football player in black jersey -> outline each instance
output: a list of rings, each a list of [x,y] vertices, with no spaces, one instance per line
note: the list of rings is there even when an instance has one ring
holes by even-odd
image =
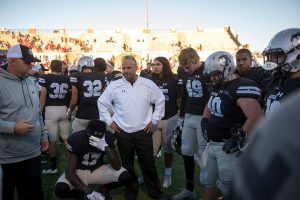
[[[210,96],[201,121],[201,126],[205,137],[209,142],[205,149],[201,163],[201,169],[206,172],[205,176],[200,176],[201,182],[204,186],[203,194],[205,200],[216,199],[216,184],[218,179],[218,186],[222,193],[226,195],[232,186],[233,177],[238,161],[237,151],[238,153],[245,143],[247,135],[262,115],[262,110],[257,99],[260,97],[260,90],[255,82],[249,79],[239,77],[234,73],[235,65],[232,55],[227,52],[219,51],[212,54],[206,59],[204,73],[209,76],[213,86],[210,92]]]
[[[141,70],[140,75],[142,77],[146,78],[151,79],[153,71],[151,69],[153,65],[151,62],[148,62],[146,66],[146,69]]]
[[[41,87],[40,102],[41,111],[45,110],[45,125],[49,133],[49,155],[51,164],[50,169],[44,170],[43,169],[42,173],[47,174],[52,174],[57,173],[56,158],[56,144],[58,131],[59,129],[60,136],[65,144],[69,134],[69,127],[70,123],[67,117],[67,97],[70,92],[71,87],[69,78],[66,76],[61,74],[62,63],[58,60],[52,60],[50,66],[51,74],[46,74],[42,75],[39,79],[39,83]]]
[[[178,118],[178,107],[177,102],[179,95],[178,77],[172,73],[171,69],[170,64],[167,58],[163,57],[156,57],[153,62],[153,70],[152,79],[161,90],[165,97],[165,114],[161,121],[158,124],[156,130],[152,136],[153,140],[153,149],[154,157],[156,157],[159,151],[161,144],[164,149],[165,173],[163,183],[163,187],[166,188],[170,187],[172,183],[171,174],[173,158],[173,151],[171,140],[173,134],[173,130],[176,125]]]
[[[70,65],[68,68],[68,73],[70,76],[75,74],[79,72],[78,67],[77,65]]]
[[[263,67],[264,69],[273,71],[273,82],[270,87],[267,95],[265,99],[265,114],[267,115],[271,113],[279,107],[282,100],[297,89],[300,88],[300,28],[291,28],[279,32],[272,38],[267,47],[263,52],[265,60]]]
[[[205,82],[203,73],[204,65],[200,60],[200,58],[196,51],[192,48],[186,48],[181,51],[179,56],[179,60],[180,64],[185,71],[186,75],[186,79],[183,80],[183,91],[180,111],[179,118],[178,122],[176,126],[182,129],[182,143],[181,150],[184,162],[185,171],[186,179],[186,188],[176,195],[171,198],[175,200],[183,199],[191,197],[195,197],[194,182],[194,173],[195,169],[194,158],[194,154],[201,158],[202,153],[204,150],[207,143],[203,137],[199,121],[201,121],[203,112],[206,104],[208,100],[208,90]]]
[[[237,68],[235,72],[236,73],[241,77],[248,78],[252,80],[257,83],[258,86],[261,90],[261,95],[260,102],[262,106],[263,104],[263,100],[266,94],[268,85],[270,81],[271,77],[271,75],[269,71],[265,70],[261,67],[252,67],[252,56],[250,50],[245,48],[242,48],[236,52],[236,62]]]
[[[87,126],[92,119],[99,119],[99,114],[97,104],[97,100],[105,89],[107,83],[105,75],[100,73],[94,72],[94,60],[88,56],[84,56],[79,59],[78,64],[80,73],[70,77],[71,82],[72,86],[72,95],[69,110],[68,108],[68,113],[69,119],[76,105],[78,109],[77,108],[76,116],[72,124],[73,133],[81,130],[85,130]]]
[[[94,71],[97,72],[104,74],[106,77],[108,85],[109,83],[110,82],[114,80],[114,76],[111,74],[106,74],[105,72],[107,67],[107,63],[106,62],[103,58],[99,57],[94,59],[95,69]]]
[[[271,199],[275,200],[286,199],[297,199],[300,195],[299,185],[300,173],[300,161],[299,157],[300,151],[300,136],[299,132],[300,116],[299,118],[300,108],[299,104],[300,100],[300,89],[287,97],[282,103],[278,110],[274,111],[275,113],[264,119],[258,124],[251,134],[251,138],[249,138],[249,144],[239,163],[239,167],[235,174],[234,185],[232,190],[226,199],[231,200],[262,200]]]
[[[66,165],[66,171],[59,178],[55,186],[55,193],[58,198],[81,198],[85,197],[90,200],[104,200],[104,195],[106,200],[110,200],[111,198],[108,192],[111,189],[124,185],[127,187],[131,187],[131,177],[128,171],[121,166],[121,162],[116,150],[116,138],[114,134],[106,130],[106,125],[104,122],[97,120],[92,120],[89,124],[86,130],[82,130],[71,135],[70,136],[67,141],[67,149],[69,153]],[[100,193],[87,186],[90,184],[101,184],[100,189]],[[103,157],[106,154],[110,164],[104,164]],[[129,197],[125,197],[125,199],[132,199]]]
[[[107,63],[107,67],[105,72],[107,75],[111,75],[113,78],[113,80],[117,80],[123,77],[123,76],[122,72],[114,69],[115,68],[112,62],[107,62],[106,65]]]

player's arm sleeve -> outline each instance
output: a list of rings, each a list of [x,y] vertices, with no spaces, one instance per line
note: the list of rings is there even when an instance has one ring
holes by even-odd
[[[261,92],[257,85],[253,82],[252,84],[242,85],[237,88],[236,93],[237,94],[235,94],[237,98],[251,98],[258,99],[260,96]]]

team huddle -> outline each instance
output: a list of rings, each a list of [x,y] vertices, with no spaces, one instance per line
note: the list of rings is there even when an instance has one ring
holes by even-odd
[[[7,53],[8,64],[6,70],[0,68],[0,162],[3,172],[2,189],[3,199],[14,199],[15,187],[20,199],[43,199],[41,179],[41,164],[40,151],[49,151],[50,169],[42,170],[43,174],[58,174],[56,142],[60,137],[68,154],[65,171],[56,182],[54,189],[55,195],[59,198],[67,198],[96,200],[113,199],[111,190],[124,186],[124,200],[137,200],[139,184],[144,183],[151,199],[169,199],[164,195],[161,187],[168,188],[172,186],[172,175],[173,153],[178,152],[183,158],[185,177],[185,188],[172,196],[172,200],[181,200],[189,198],[196,198],[195,185],[195,162],[200,166],[200,180],[204,200],[214,200],[218,198],[218,194],[222,193],[222,199],[243,199],[234,186],[237,170],[244,153],[250,145],[249,140],[256,125],[265,117],[274,115],[285,98],[300,88],[300,28],[292,28],[281,31],[274,36],[263,53],[265,60],[263,67],[252,66],[252,54],[247,48],[236,51],[235,58],[229,53],[224,51],[217,51],[208,56],[205,62],[201,62],[197,51],[192,48],[181,49],[178,59],[180,64],[176,75],[172,72],[168,58],[158,56],[153,60],[151,73],[137,75],[137,60],[132,56],[123,56],[121,63],[121,72],[105,73],[108,64],[101,58],[94,59],[88,56],[81,56],[77,65],[69,67],[69,75],[62,74],[63,63],[58,60],[52,60],[50,66],[51,73],[40,75],[37,80],[27,75],[32,62],[40,62],[33,55],[29,48],[20,44],[11,47]],[[161,148],[164,155],[164,176],[161,184],[157,171],[155,160]],[[142,175],[138,178],[134,168],[135,156],[140,166]],[[95,191],[91,184],[100,185]]]

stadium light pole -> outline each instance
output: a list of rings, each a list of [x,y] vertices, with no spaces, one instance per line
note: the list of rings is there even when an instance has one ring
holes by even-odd
[[[147,25],[146,23],[147,30],[149,27],[149,0],[147,0],[147,13],[146,11],[147,15]]]

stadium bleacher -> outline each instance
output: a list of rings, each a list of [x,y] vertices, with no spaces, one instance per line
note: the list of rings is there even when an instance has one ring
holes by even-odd
[[[174,58],[181,49],[188,47],[196,48],[202,60],[205,60],[207,56],[214,51],[223,50],[234,53],[238,49],[249,45],[243,43],[231,27],[225,27],[216,29],[208,29],[200,28],[192,30],[177,30],[174,28],[170,30],[125,30],[104,31],[89,29],[85,31],[58,29],[60,30],[37,30],[33,28],[27,30],[10,30],[5,28],[1,28],[0,35],[0,50],[6,50],[10,46],[20,42],[32,48],[33,52],[45,63],[52,59],[61,59],[65,60],[70,64],[74,63],[77,58],[84,54],[95,56],[100,56],[109,59],[112,57],[117,57],[125,52],[132,52],[146,59],[153,58],[157,56],[165,56],[169,58]],[[118,59],[115,63],[118,64]]]

